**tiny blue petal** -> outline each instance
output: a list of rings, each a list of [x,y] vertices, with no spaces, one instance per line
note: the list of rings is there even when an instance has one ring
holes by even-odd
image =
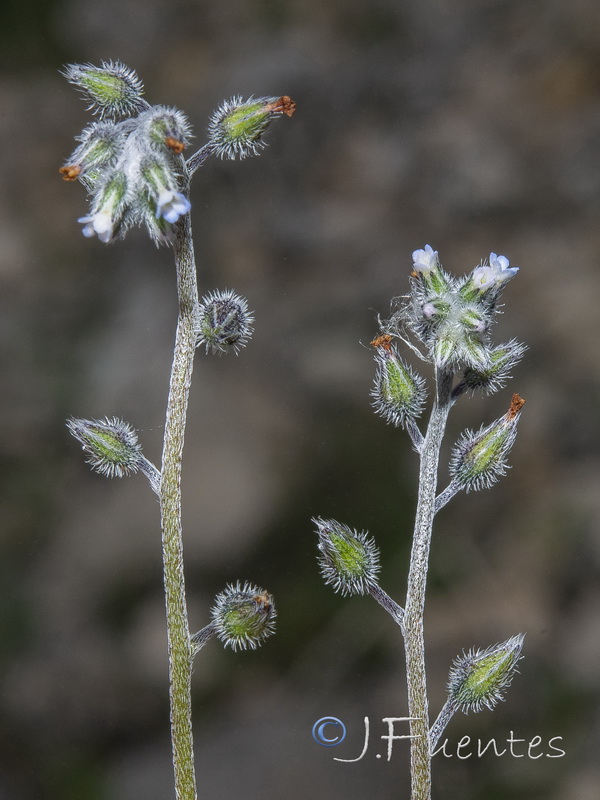
[[[191,208],[191,204],[187,198],[181,193],[170,190],[164,190],[159,195],[157,201],[156,218],[162,217],[168,222],[172,224],[177,222],[179,217],[189,212]]]

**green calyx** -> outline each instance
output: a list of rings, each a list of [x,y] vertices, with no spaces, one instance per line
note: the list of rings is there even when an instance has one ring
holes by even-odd
[[[375,354],[377,369],[373,388],[371,392],[372,404],[376,413],[395,426],[403,425],[410,419],[415,419],[421,413],[425,397],[425,389],[423,380],[408,367],[400,357],[390,335],[383,334],[371,342],[375,349]]]
[[[399,408],[403,408],[410,405],[415,395],[415,386],[414,381],[408,371],[400,361],[391,358],[386,361],[385,372],[385,380],[383,381],[382,394],[385,400],[395,405]]]
[[[377,577],[379,570],[379,551],[373,539],[363,532],[359,533],[334,520],[324,520],[319,518],[312,521],[317,525],[319,557],[319,563],[325,582],[344,595],[365,594],[377,584]]]
[[[234,586],[230,584],[215,600],[215,604],[212,610],[213,623],[218,638],[233,649],[255,648],[268,636],[274,632],[274,621],[276,614],[272,596],[264,590],[246,582],[242,587],[239,582]]]
[[[117,103],[121,102],[125,94],[126,88],[125,82],[117,76],[108,74],[102,70],[90,70],[82,75],[80,81],[82,86],[96,101],[100,105],[104,107],[109,107]]]
[[[336,533],[330,534],[330,553],[333,564],[339,575],[347,579],[354,580],[363,576],[367,565],[367,555],[364,544],[360,540]]]
[[[506,470],[506,458],[516,438],[517,425],[522,407],[525,402],[519,395],[514,394],[508,412],[489,426],[482,428],[479,432],[465,431],[454,446],[450,464],[450,471],[455,485],[468,491],[491,487]]]
[[[253,142],[260,137],[266,128],[270,117],[270,113],[264,101],[245,104],[231,110],[222,120],[223,134],[233,142]]]
[[[485,707],[492,709],[503,697],[503,691],[509,686],[516,671],[517,664],[520,658],[525,635],[519,634],[500,644],[483,651],[471,651],[456,659],[450,672],[448,687],[450,700],[464,712],[478,711]]]
[[[118,116],[126,115],[140,109],[144,104],[142,97],[143,93],[143,86],[136,73],[120,62],[103,62],[99,67],[89,64],[72,64],[65,67],[64,74],[68,81],[77,86],[91,103],[90,109],[102,118],[114,118]]]
[[[144,458],[134,430],[130,425],[116,418],[100,420],[73,419],[68,420],[67,425],[71,433],[81,444],[88,457],[87,461],[94,470],[109,477],[119,477],[137,472],[143,464]]]
[[[126,197],[127,191],[127,177],[124,172],[116,171],[109,178],[103,188],[102,193],[102,198],[100,202],[100,207],[115,210],[122,204]]]

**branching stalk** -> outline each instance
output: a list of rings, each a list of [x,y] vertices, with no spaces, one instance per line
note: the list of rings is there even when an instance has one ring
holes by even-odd
[[[377,583],[369,588],[369,591],[372,597],[391,615],[394,620],[400,627],[404,636],[404,611]]]
[[[194,317],[198,300],[197,280],[191,229],[190,215],[185,215],[179,220],[174,251],[176,265],[179,312],[166,415],[162,464],[160,496],[165,595],[168,638],[171,735],[177,800],[195,800],[197,795],[194,768],[191,714],[191,675],[194,649],[190,637],[185,593],[181,512],[181,467],[185,428],[195,349]]]
[[[189,194],[191,175],[212,155],[234,159],[257,154],[264,145],[262,137],[273,118],[293,115],[297,104],[288,96],[243,99],[239,96],[225,102],[213,113],[209,126],[209,141],[186,161],[182,155],[192,136],[187,116],[175,108],[152,106],[143,98],[143,85],[136,73],[117,60],[96,65],[70,64],[63,73],[82,93],[101,122],[87,126],[77,139],[78,145],[58,172],[69,182],[80,180],[92,195],[88,214],[79,218],[84,236],[106,243],[124,235],[133,224],[144,224],[154,242],[173,245],[178,295],[178,319],[166,414],[162,462],[160,472],[144,455],[133,426],[115,417],[92,420],[70,418],[66,425],[81,445],[93,470],[112,478],[143,472],[160,501],[165,596],[168,642],[171,735],[177,800],[197,800],[191,716],[191,674],[194,655],[214,636],[233,649],[254,648],[274,632],[275,607],[272,595],[249,582],[230,584],[215,599],[211,623],[190,637],[185,593],[181,507],[181,471],[186,421],[195,352],[200,344],[213,353],[239,352],[251,336],[253,320],[245,300],[231,290],[211,292],[199,302],[190,217],[191,205]]]
[[[452,380],[452,373],[437,369],[436,374],[437,394],[421,453],[418,502],[410,564],[404,622],[409,714],[411,718],[411,760],[412,800],[431,800],[431,760],[429,742],[429,724],[423,628],[423,621],[429,553],[434,515],[439,455],[447,418],[451,405],[450,396]]]
[[[433,754],[441,736],[457,709],[456,703],[449,699],[448,699],[442,708],[436,720],[432,726],[429,735],[431,756]]]
[[[514,441],[517,422],[525,400],[514,393],[508,411],[501,418],[475,432],[465,431],[454,445],[449,466],[450,484],[436,497],[440,451],[449,411],[465,388],[494,392],[502,386],[525,349],[514,341],[493,348],[488,334],[504,286],[518,271],[505,256],[490,253],[489,260],[474,268],[469,276],[457,280],[442,270],[437,252],[429,245],[412,253],[411,290],[388,321],[379,321],[380,332],[371,343],[375,351],[376,373],[371,395],[374,411],[392,425],[405,427],[420,458],[418,499],[404,610],[379,587],[380,556],[375,539],[334,520],[315,519],[319,540],[319,561],[325,581],[344,594],[365,594],[365,588],[396,621],[404,637],[407,678],[411,749],[411,800],[431,800],[431,753],[453,713],[494,707],[512,680],[525,638],[522,633],[484,650],[472,649],[455,659],[449,673],[447,702],[430,731],[423,625],[429,556],[434,516],[460,491],[477,490],[491,486],[506,472],[506,457]],[[433,364],[435,372],[435,395],[430,420],[424,437],[417,423],[426,399],[425,381],[402,359],[396,340],[404,342],[418,357]],[[406,336],[408,330],[428,352],[427,356]],[[453,391],[455,376],[460,381]]]

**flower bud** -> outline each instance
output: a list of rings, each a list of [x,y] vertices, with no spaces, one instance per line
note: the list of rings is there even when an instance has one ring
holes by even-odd
[[[99,188],[95,196],[90,215],[79,218],[78,222],[84,225],[83,232],[84,236],[89,237],[96,235],[104,243],[110,242],[121,225],[127,208],[128,192],[127,176],[124,172],[115,170],[107,178]]]
[[[485,370],[489,363],[489,350],[482,338],[476,331],[468,330],[464,326],[444,325],[439,331],[433,342],[432,355],[434,362],[438,368],[443,368],[450,364],[457,365],[466,364],[475,369]]]
[[[107,418],[103,420],[89,420],[72,418],[67,421],[67,426],[72,435],[80,442],[88,458],[86,460],[96,472],[109,477],[122,477],[136,472],[140,469],[144,469],[145,460],[134,429],[128,424],[116,418]]]
[[[277,98],[251,98],[244,102],[239,95],[222,104],[214,113],[209,123],[208,133],[213,152],[221,158],[236,159],[258,154],[265,145],[262,137],[272,119],[283,114],[290,117],[295,113],[296,105],[288,96]]]
[[[275,630],[274,621],[276,614],[272,595],[246,581],[242,587],[238,581],[235,585],[228,585],[225,590],[216,597],[211,613],[216,634],[223,643],[234,650],[250,648],[254,649]]]
[[[379,551],[373,539],[364,532],[359,533],[336,521],[317,518],[312,520],[317,527],[320,570],[326,584],[333,585],[335,591],[343,595],[364,594],[377,585],[377,575],[380,569],[379,558]]]
[[[505,474],[507,469],[506,458],[516,438],[516,430],[521,408],[525,402],[518,394],[514,394],[508,412],[489,426],[481,428],[477,433],[466,430],[453,448],[449,469],[454,484],[467,491],[488,488],[496,482],[500,476]]]
[[[516,274],[518,268],[510,268],[505,257],[490,253],[489,263],[476,268],[469,276],[459,279],[453,278],[442,270],[437,253],[429,244],[423,248],[413,252],[413,271],[411,277],[411,293],[399,307],[387,324],[388,331],[400,335],[407,326],[427,348],[429,358],[438,369],[466,369],[482,373],[490,369],[491,350],[489,332],[497,309],[497,301],[506,282]]]
[[[459,283],[443,271],[440,265],[437,252],[427,244],[424,249],[414,251],[410,302],[406,304],[397,316],[400,321],[404,318],[414,333],[429,348],[429,356],[438,368],[453,367],[468,365],[474,368],[483,368],[487,366],[488,332],[491,322],[491,316],[488,308],[462,296],[458,290]]]
[[[190,212],[191,204],[182,192],[178,191],[177,178],[165,159],[157,155],[144,159],[140,167],[140,172],[143,184],[154,205],[154,215],[156,219],[162,218],[167,222],[174,225],[181,216]]]
[[[252,334],[253,330],[252,326],[253,318],[249,312],[246,300],[231,290],[214,291],[203,298],[199,304],[196,321],[197,327],[197,346],[205,345],[207,352],[222,354],[227,353],[232,350],[237,354],[240,348],[246,345]]]
[[[99,170],[113,165],[122,149],[126,138],[123,127],[110,123],[95,123],[84,129],[77,139],[80,143],[69,158],[66,164],[58,170],[63,176],[63,180],[72,181],[78,179],[90,186],[94,184],[94,178],[90,179],[89,175],[97,175]]]
[[[407,420],[417,418],[421,412],[426,398],[425,383],[421,377],[414,374],[410,367],[405,364],[400,357],[397,348],[393,343],[392,336],[385,334],[376,338],[370,343],[375,349],[377,368],[374,385],[371,391],[372,404],[376,412],[388,422],[396,426],[405,424]]]
[[[178,109],[157,105],[140,115],[140,126],[145,127],[150,144],[160,152],[168,151],[175,156],[180,155],[189,143],[191,136],[190,124],[185,114]]]
[[[119,61],[115,62],[102,62],[101,67],[96,67],[90,64],[81,65],[75,64],[67,65],[63,72],[68,81],[77,86],[90,103],[89,110],[96,114],[102,119],[107,118],[111,119],[133,113],[146,105],[142,97],[143,93],[143,85],[135,72],[127,67]]]
[[[512,370],[521,359],[527,347],[512,339],[507,343],[496,346],[488,351],[489,361],[488,367],[482,370],[476,370],[472,368],[466,368],[461,383],[461,388],[473,391],[480,389],[488,394],[493,393],[504,386]]]
[[[449,672],[448,693],[451,704],[465,713],[478,712],[484,707],[491,709],[503,698],[504,690],[508,688],[517,669],[517,664],[520,659],[524,640],[524,634],[518,634],[504,642],[490,647],[483,651],[473,649],[455,659]]]

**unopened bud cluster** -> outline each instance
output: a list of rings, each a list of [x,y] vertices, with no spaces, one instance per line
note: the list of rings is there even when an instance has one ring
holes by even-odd
[[[313,520],[316,526],[318,535],[319,565],[326,584],[333,586],[335,591],[344,595],[365,594],[377,585],[377,577],[380,569],[379,551],[373,539],[363,532],[360,533],[334,520],[325,520],[318,518]]]
[[[482,650],[472,650],[456,658],[450,670],[448,682],[448,694],[450,702],[465,713],[470,711],[477,712],[485,707],[492,709],[503,697],[504,690],[508,688],[517,669],[517,664],[520,659],[524,640],[524,634],[518,634],[504,642]]]
[[[133,225],[144,224],[155,242],[168,242],[173,236],[173,224],[191,209],[185,187],[185,164],[181,153],[190,140],[190,125],[181,111],[163,106],[151,106],[142,98],[143,86],[137,75],[119,62],[103,62],[100,68],[89,65],[69,65],[64,73],[68,80],[77,86],[90,102],[90,110],[98,115],[101,121],[88,126],[78,138],[79,144],[60,171],[66,180],[80,180],[91,193],[91,205],[89,213],[79,219],[85,236],[97,236],[103,243],[123,235]]]
[[[265,639],[274,632],[276,612],[272,596],[262,589],[247,582],[242,585],[239,583],[227,586],[225,590],[216,597],[211,613],[213,626],[217,636],[224,644],[234,650],[251,648],[255,649]]]
[[[489,331],[498,308],[498,301],[505,285],[517,272],[518,268],[511,268],[507,258],[490,252],[489,261],[473,269],[469,275],[456,279],[442,269],[437,254],[429,244],[413,253],[413,269],[411,279],[411,293],[408,301],[391,321],[393,328],[406,324],[427,349],[427,355],[438,368],[467,369],[481,374],[479,385],[502,381],[506,364],[494,365],[490,350]]]
[[[66,181],[80,180],[91,194],[90,212],[79,219],[86,237],[96,236],[103,242],[109,242],[135,225],[144,224],[156,243],[173,242],[175,223],[190,211],[188,192],[189,173],[182,153],[190,141],[190,125],[185,115],[179,110],[159,105],[150,106],[143,96],[143,85],[136,73],[119,62],[102,62],[101,67],[74,64],[66,67],[64,73],[67,80],[75,85],[89,102],[89,110],[100,118],[85,129],[78,138],[79,143],[60,171]],[[213,115],[209,128],[210,140],[204,152],[234,158],[257,153],[264,145],[262,137],[271,119],[283,115],[292,116],[296,104],[288,97],[243,100],[236,98],[222,105]]]

